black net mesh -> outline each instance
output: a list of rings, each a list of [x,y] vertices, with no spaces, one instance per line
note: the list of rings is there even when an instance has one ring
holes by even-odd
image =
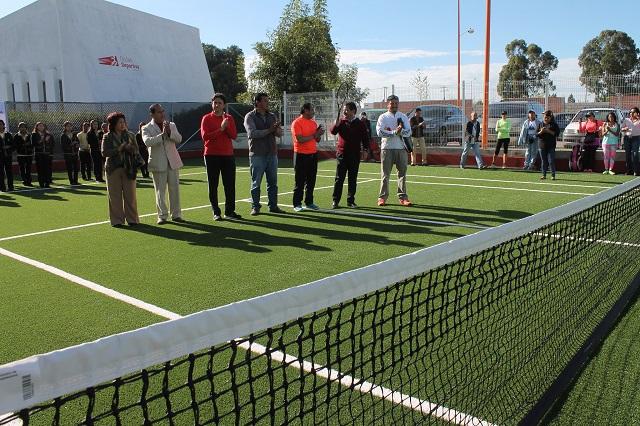
[[[640,190],[636,188],[567,218],[478,253],[313,314],[253,334],[128,376],[22,411],[2,421],[18,418],[29,424],[272,424],[438,424],[519,423],[563,370],[640,272]]]

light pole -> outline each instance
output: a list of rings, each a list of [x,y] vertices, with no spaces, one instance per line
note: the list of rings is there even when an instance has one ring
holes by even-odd
[[[461,46],[461,33],[460,22],[461,24],[460,15],[460,0],[458,0],[457,19],[458,17],[457,24],[458,43],[457,56],[457,103],[458,107],[461,107]],[[467,28],[466,33],[470,34],[474,34],[474,28]]]

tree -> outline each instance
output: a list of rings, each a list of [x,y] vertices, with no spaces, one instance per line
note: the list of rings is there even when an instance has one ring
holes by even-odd
[[[508,61],[502,68],[499,75],[498,88],[499,95],[503,98],[511,98],[528,97],[536,95],[540,95],[544,93],[545,81],[548,81],[550,92],[556,89],[549,77],[550,73],[558,67],[558,59],[548,51],[544,51],[536,44],[528,44],[524,39],[515,39],[505,46],[505,51]]]
[[[623,32],[612,30],[604,30],[596,37],[586,43],[577,61],[582,69],[580,79],[581,83],[587,87],[589,91],[595,94],[597,100],[606,100],[609,96],[628,91],[632,82],[630,78],[633,73],[640,74],[640,51],[636,46],[633,39]]]
[[[421,69],[418,69],[415,76],[411,79],[410,83],[416,90],[418,94],[420,100],[425,100],[429,99],[429,87],[428,76],[422,73]]]
[[[258,58],[251,76],[258,86],[263,87],[273,97],[280,97],[283,91],[296,92],[327,91],[334,85],[338,78],[339,69],[337,63],[338,52],[330,36],[330,24],[327,18],[326,0],[314,0],[314,15],[310,14],[308,6],[300,0],[291,0],[283,11],[278,27],[269,36],[268,41],[256,43],[255,48]]]
[[[344,89],[348,91],[348,99],[360,105],[365,98],[369,95],[369,89],[363,89],[357,86],[358,72],[358,68],[356,64],[349,64],[347,65],[341,65],[335,82],[331,85],[331,89],[336,90],[344,83]]]
[[[570,94],[567,99],[567,103],[574,103],[576,102],[575,98],[573,94]]]
[[[202,44],[205,57],[209,71],[215,90],[226,95],[228,102],[235,102],[240,94],[247,91],[247,81],[245,75],[245,64],[243,51],[237,46],[233,45],[227,48],[222,49],[210,44]]]

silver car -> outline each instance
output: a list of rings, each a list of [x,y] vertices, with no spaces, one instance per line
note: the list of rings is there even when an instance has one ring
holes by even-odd
[[[495,129],[497,121],[501,118],[501,112],[507,111],[507,117],[511,123],[510,139],[515,142],[519,136],[522,125],[527,118],[529,110],[533,110],[540,118],[544,110],[544,106],[538,102],[532,101],[504,101],[496,103],[489,104],[488,131],[488,137],[489,141],[496,141],[496,131]]]
[[[567,145],[567,147],[583,140],[584,134],[578,132],[580,120],[586,121],[586,113],[593,113],[596,119],[600,123],[606,121],[606,117],[610,112],[614,112],[619,123],[621,123],[624,117],[623,111],[616,108],[584,108],[574,115],[571,121],[564,130],[563,135],[563,143]]]
[[[449,141],[462,142],[464,135],[465,118],[460,108],[453,105],[422,105],[413,109],[408,115],[409,119],[413,117],[417,108],[421,109],[425,124],[424,134],[428,143],[436,144],[442,146],[447,145]]]

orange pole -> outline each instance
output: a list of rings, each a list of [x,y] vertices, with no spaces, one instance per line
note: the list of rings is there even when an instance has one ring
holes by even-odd
[[[490,59],[490,27],[491,5],[491,0],[486,0],[486,25],[485,48],[484,80],[483,112],[482,121],[482,148],[487,150],[488,144],[488,132],[489,98],[489,81]]]
[[[461,43],[460,14],[460,0],[458,0],[457,19],[458,42],[457,57],[457,103],[458,107],[461,107],[461,47]]]

